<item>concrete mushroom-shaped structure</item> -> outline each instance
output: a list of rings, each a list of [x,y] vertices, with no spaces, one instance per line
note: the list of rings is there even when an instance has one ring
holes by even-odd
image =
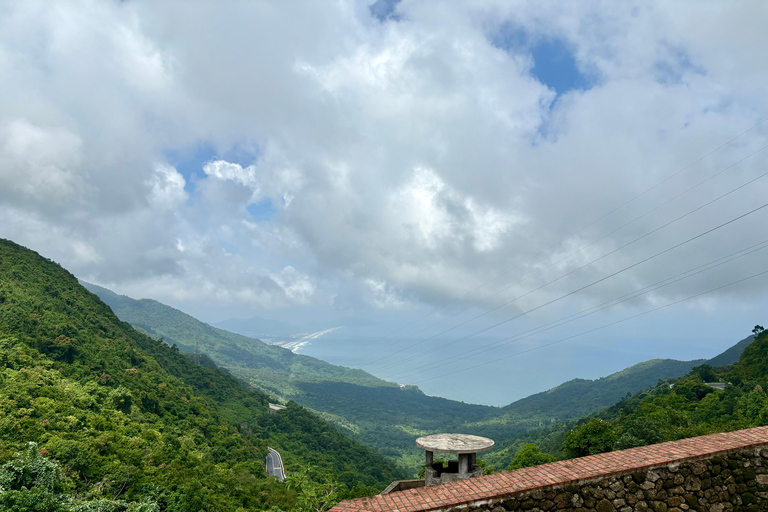
[[[465,434],[438,434],[421,437],[416,440],[416,445],[426,451],[425,463],[425,485],[429,486],[456,480],[465,479],[482,475],[482,469],[476,463],[476,454],[489,450],[495,445],[494,441],[488,438]],[[434,452],[458,454],[458,461],[449,462],[447,468],[440,462],[434,464],[433,457]]]

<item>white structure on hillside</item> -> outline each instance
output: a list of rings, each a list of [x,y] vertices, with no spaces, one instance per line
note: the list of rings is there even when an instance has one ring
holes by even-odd
[[[495,445],[493,440],[483,437],[465,434],[436,434],[418,438],[416,442],[417,446],[425,450],[425,486],[430,486],[457,480],[461,480],[482,475],[482,468],[476,464],[476,454],[489,450]],[[440,462],[433,462],[433,452],[458,454],[458,461],[449,461],[447,466]]]

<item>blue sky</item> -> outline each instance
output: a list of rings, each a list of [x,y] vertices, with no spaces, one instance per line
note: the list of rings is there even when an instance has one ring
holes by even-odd
[[[395,11],[397,6],[401,0],[377,0],[368,7],[372,16],[382,22],[385,22],[390,20],[394,21],[398,21],[398,17]]]
[[[193,148],[188,148],[182,151],[178,150],[166,150],[163,154],[164,159],[177,170],[185,180],[185,189],[189,194],[194,194],[197,181],[206,178],[203,168],[210,161],[223,160],[245,167],[254,164],[258,157],[258,150],[247,150],[237,146],[230,148],[225,151],[218,150],[210,143],[202,142]],[[269,221],[277,211],[269,199],[262,199],[246,205],[245,209],[255,221],[260,222]]]
[[[545,35],[533,35],[523,28],[504,24],[495,31],[491,37],[493,44],[504,50],[513,54],[529,54],[533,63],[530,72],[534,78],[555,92],[558,97],[571,91],[581,91],[588,90],[596,84],[596,78],[586,75],[579,67],[576,56],[574,46],[561,37]]]
[[[588,90],[594,83],[587,79],[578,68],[575,56],[564,41],[559,39],[549,40],[545,39],[532,46],[530,50],[534,63],[532,74],[535,78],[548,87],[555,90],[558,96],[574,90]]]
[[[165,149],[162,155],[164,160],[175,168],[186,180],[187,190],[191,192],[194,188],[195,181],[204,178],[203,168],[206,163],[216,160],[225,160],[246,167],[254,163],[258,157],[258,150],[247,150],[239,146],[231,146],[224,150],[218,149],[210,141],[201,141],[191,147]]]

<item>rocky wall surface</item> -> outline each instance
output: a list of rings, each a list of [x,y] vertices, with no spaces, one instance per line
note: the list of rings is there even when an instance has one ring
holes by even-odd
[[[692,461],[678,463],[562,486],[547,487],[492,500],[466,504],[449,510],[465,510],[475,512],[538,512],[543,511],[592,512],[681,512],[691,510],[713,512],[748,511],[768,510],[768,447],[746,449],[735,452]]]

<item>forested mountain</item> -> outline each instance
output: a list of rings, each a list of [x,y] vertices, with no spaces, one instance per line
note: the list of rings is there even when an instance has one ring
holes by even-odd
[[[672,376],[685,374],[693,367],[705,362],[705,360],[683,361],[667,359],[655,359],[642,362],[610,375],[594,380],[574,379],[545,392],[529,396],[505,407],[504,411],[514,411],[518,414],[529,414],[546,411],[556,418],[571,417],[575,414],[583,414],[601,408],[606,402],[614,403],[621,399],[627,392],[634,393],[656,384],[658,380]]]
[[[708,364],[698,365],[682,378],[663,380],[653,387],[585,417],[574,423],[561,424],[526,436],[516,442],[514,448],[521,448],[525,442],[535,443],[543,450],[562,458],[579,456],[720,432],[724,432],[768,424],[768,396],[765,391],[768,385],[768,335],[757,325],[754,332],[760,336],[751,336],[736,345],[737,349],[711,359],[712,362],[728,361],[737,350],[743,348],[737,363],[714,367]],[[511,460],[512,452],[508,449],[505,460]]]
[[[636,364],[623,370],[597,380],[573,379],[547,391],[529,396],[504,407],[496,417],[485,420],[485,423],[499,423],[515,429],[516,434],[499,440],[495,450],[486,456],[487,462],[499,468],[506,467],[521,445],[521,441],[529,431],[558,425],[567,420],[573,420],[616,403],[628,394],[636,393],[654,385],[661,379],[673,378],[687,373],[690,369],[703,361],[684,361],[656,359]]]
[[[738,361],[745,348],[751,344],[754,340],[754,335],[745,338],[722,353],[709,360],[706,361],[707,364],[713,367],[725,366]]]
[[[634,394],[654,386],[662,379],[669,379],[682,376],[698,365],[722,366],[736,362],[744,350],[753,340],[753,336],[749,336],[709,360],[702,359],[687,361],[681,361],[669,359],[655,359],[639,363],[607,376],[594,380],[574,379],[549,390],[526,397],[503,408],[502,416],[513,417],[530,417],[545,414],[549,416],[548,421],[542,421],[542,425],[578,417],[614,404],[623,398],[628,393]]]
[[[196,352],[198,348],[213,359],[217,365],[249,383],[254,387],[288,400],[295,398],[302,393],[300,385],[307,382],[319,382],[336,381],[366,386],[385,386],[398,387],[393,383],[389,383],[361,370],[334,365],[314,358],[294,353],[282,347],[267,344],[259,340],[213,327],[194,318],[176,309],[151,299],[136,300],[90,283],[80,283],[94,293],[111,308],[119,318],[155,337],[161,337],[170,345],[176,344],[183,352]]]
[[[365,372],[337,366],[247,337],[212,327],[180,311],[153,300],[137,300],[118,295],[104,288],[83,283],[109,305],[121,319],[191,353],[198,349],[208,355],[219,365],[258,388],[272,392],[287,400],[293,400],[316,411],[351,437],[378,449],[386,456],[403,464],[415,473],[424,454],[413,443],[418,436],[447,431],[463,432],[491,437],[497,442],[498,448],[484,457],[498,467],[505,466],[514,454],[515,439],[529,431],[577,418],[615,403],[629,393],[636,393],[656,384],[658,380],[679,377],[703,361],[654,360],[641,363],[601,379],[594,380],[574,379],[548,391],[533,395],[502,408],[469,404],[426,395],[413,385],[404,388],[381,380]],[[735,361],[741,350],[734,348],[718,357]]]
[[[247,389],[230,375],[201,364],[166,343],[148,337],[117,318],[107,305],[80,285],[74,277],[58,265],[12,242],[0,240],[0,469],[0,508],[4,510],[133,510],[137,511],[262,510],[275,506],[292,509],[301,490],[291,490],[265,475],[264,460],[268,445],[281,451],[288,473],[302,475],[301,466],[312,466],[308,475],[321,483],[329,477],[341,482],[341,492],[350,494],[373,491],[362,487],[382,487],[403,474],[374,451],[351,440],[294,402],[278,414],[268,414],[269,397],[260,391]]]
[[[189,352],[195,352],[197,348],[223,368],[257,388],[271,392],[285,400],[293,400],[316,411],[350,436],[381,451],[394,460],[406,462],[412,471],[416,471],[424,454],[414,444],[415,437],[430,433],[462,430],[466,422],[478,421],[495,412],[498,408],[464,403],[426,395],[414,387],[402,388],[396,384],[379,379],[363,371],[334,365],[244,336],[213,327],[171,307],[150,299],[136,300],[88,283],[82,283],[111,307],[119,318],[152,335]]]

